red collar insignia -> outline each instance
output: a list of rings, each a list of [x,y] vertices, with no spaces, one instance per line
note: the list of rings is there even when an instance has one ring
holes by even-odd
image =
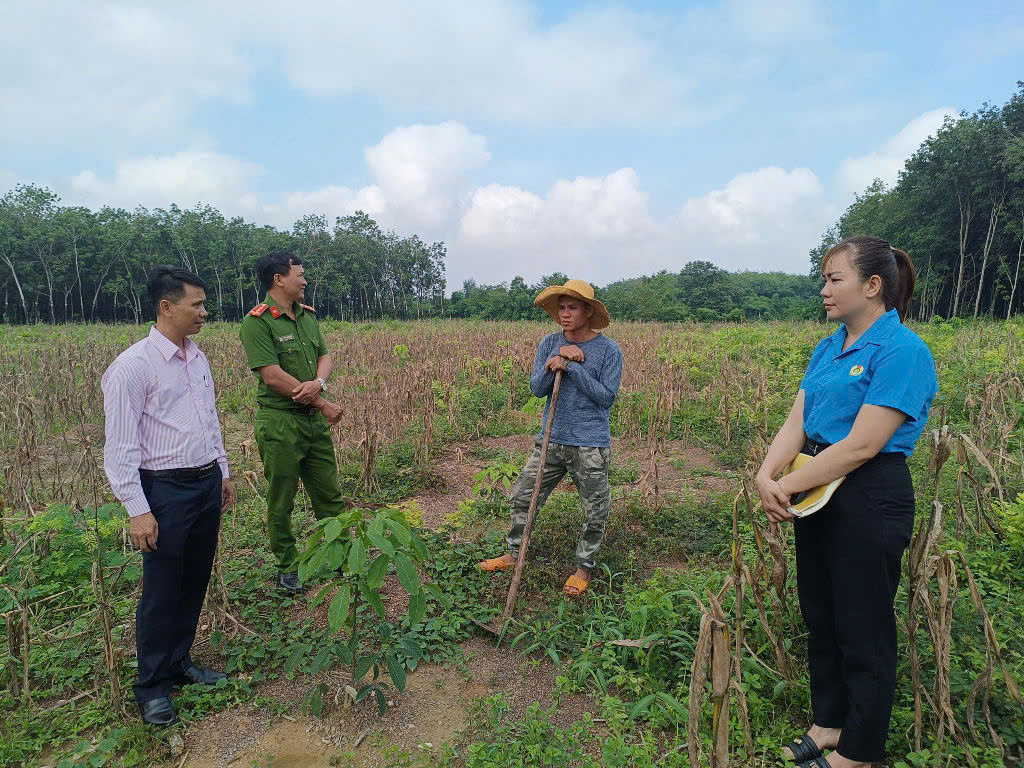
[[[270,307],[271,316],[275,318],[275,319],[279,317],[281,313],[278,307],[276,306],[272,306],[274,307]]]

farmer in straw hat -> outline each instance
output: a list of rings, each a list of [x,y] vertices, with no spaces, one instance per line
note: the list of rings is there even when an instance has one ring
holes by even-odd
[[[493,572],[513,567],[516,562],[537,473],[543,472],[538,508],[543,505],[549,494],[568,471],[579,491],[586,519],[576,549],[578,568],[566,581],[564,592],[577,597],[587,588],[592,571],[596,566],[596,553],[603,539],[610,508],[609,468],[610,464],[610,410],[619,390],[622,370],[622,355],[619,346],[598,331],[609,326],[609,316],[604,304],[596,299],[591,285],[581,280],[569,280],[564,285],[548,287],[536,297],[535,305],[543,308],[561,327],[562,331],[546,336],[539,345],[530,384],[533,394],[538,397],[548,396],[541,433],[546,425],[556,370],[564,372],[545,465],[540,467],[541,438],[538,434],[533,452],[511,493],[511,529],[506,540],[509,553],[481,562],[479,566],[483,571]]]

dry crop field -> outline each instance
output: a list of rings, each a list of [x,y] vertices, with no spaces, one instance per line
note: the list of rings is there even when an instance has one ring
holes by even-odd
[[[557,490],[539,515],[515,618],[498,646],[472,623],[499,613],[509,576],[484,577],[473,567],[480,557],[500,551],[506,516],[504,493],[531,447],[541,403],[529,395],[528,378],[537,342],[551,326],[448,321],[401,324],[323,324],[336,360],[332,391],[346,412],[335,433],[343,491],[353,512],[345,521],[357,534],[387,517],[394,546],[410,553],[370,575],[364,600],[350,603],[316,543],[325,540],[300,493],[294,521],[312,538],[305,595],[286,600],[271,588],[273,566],[263,534],[264,481],[252,434],[254,383],[232,324],[211,325],[197,338],[214,366],[224,438],[241,497],[223,521],[220,548],[194,654],[201,662],[233,673],[228,683],[176,697],[183,724],[161,732],[142,727],[131,699],[139,557],[126,543],[126,522],[103,477],[101,373],[114,357],[148,330],[137,326],[0,327],[0,616],[0,765],[393,766],[764,766],[777,764],[778,747],[808,725],[805,634],[797,606],[791,533],[772,538],[752,492],[751,474],[788,409],[815,342],[833,329],[816,323],[716,325],[617,324],[608,331],[624,350],[624,379],[613,413],[613,509],[599,570],[583,600],[567,601],[560,592],[583,515],[570,485]],[[941,391],[911,465],[918,496],[918,522],[897,604],[901,665],[887,764],[895,766],[1018,766],[1024,758],[1024,640],[1024,324],[956,321],[914,326],[934,350]],[[353,705],[345,689],[353,683],[372,693]],[[346,560],[359,566],[381,553],[372,547]]]

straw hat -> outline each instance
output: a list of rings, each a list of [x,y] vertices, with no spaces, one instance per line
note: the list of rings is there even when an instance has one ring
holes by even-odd
[[[592,330],[599,330],[608,327],[610,320],[609,314],[604,304],[596,299],[593,287],[587,282],[580,280],[568,280],[564,285],[547,287],[536,297],[534,305],[543,308],[557,323],[559,319],[558,304],[560,296],[569,296],[583,301],[590,305],[593,309],[590,326]]]

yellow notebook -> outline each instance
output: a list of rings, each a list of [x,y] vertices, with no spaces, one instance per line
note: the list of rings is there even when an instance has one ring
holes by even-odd
[[[788,511],[797,517],[806,517],[819,510],[826,505],[839,485],[845,480],[845,475],[825,485],[818,486],[793,495],[790,500]],[[784,469],[783,475],[789,474],[811,461],[813,457],[807,454],[801,453]]]

